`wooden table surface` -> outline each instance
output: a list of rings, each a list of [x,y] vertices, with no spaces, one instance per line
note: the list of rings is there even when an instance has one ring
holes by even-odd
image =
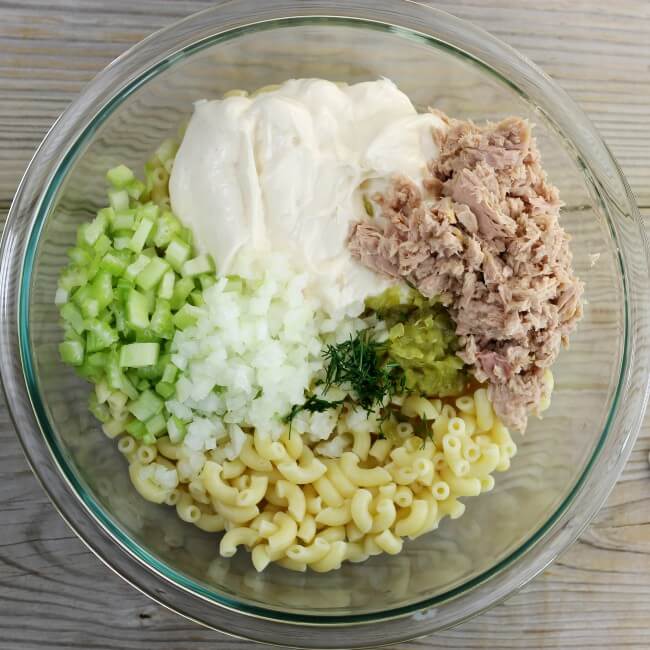
[[[62,648],[187,650],[244,648],[253,645],[206,630],[150,602],[103,566],[68,529],[50,503],[25,462],[5,406],[0,397],[0,648],[7,650]],[[407,648],[650,648],[650,421],[648,417],[623,476],[599,515],[581,538],[552,567],[507,602],[453,630],[401,646]],[[576,99],[598,127],[626,173],[646,219],[650,222],[650,0],[448,0],[431,3],[484,27],[534,60]],[[4,222],[15,188],[28,161],[47,128],[94,74],[129,46],[176,19],[210,5],[208,0],[0,0],[0,224]]]

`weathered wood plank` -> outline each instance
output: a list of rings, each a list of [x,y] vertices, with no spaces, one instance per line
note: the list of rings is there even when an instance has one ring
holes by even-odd
[[[13,432],[4,403],[0,399],[0,601],[0,647],[19,650],[58,648],[132,649],[153,646],[163,649],[243,648],[250,646],[191,624],[152,603],[108,571],[68,530],[31,474]],[[646,648],[650,646],[650,475],[647,460],[650,447],[650,421],[648,417],[625,473],[596,520],[575,546],[532,584],[504,604],[454,630],[402,646],[406,648]],[[641,204],[650,208],[650,4],[642,0],[602,3],[595,0],[524,0],[441,0],[435,5],[481,25],[522,51],[549,72],[587,111],[621,163]],[[112,0],[58,0],[0,1],[0,222],[5,217],[13,191],[28,160],[50,124],[99,69],[135,41],[178,18],[209,5],[209,0]]]

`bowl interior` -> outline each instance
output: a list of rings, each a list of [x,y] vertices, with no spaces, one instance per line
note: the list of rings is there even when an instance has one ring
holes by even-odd
[[[75,491],[122,545],[153,569],[200,595],[231,605],[292,615],[366,616],[445,598],[470,588],[532,546],[572,494],[604,437],[616,398],[624,344],[624,283],[608,218],[566,139],[507,81],[457,50],[419,35],[371,23],[323,19],[303,19],[250,27],[202,42],[129,86],[96,119],[90,130],[73,147],[66,166],[60,168],[42,210],[42,230],[32,243],[33,261],[28,269],[28,318],[20,325],[31,346],[25,372],[47,438]],[[555,368],[556,386],[552,406],[542,421],[532,420],[525,437],[515,436],[519,451],[509,472],[498,476],[494,492],[466,500],[467,513],[456,521],[445,520],[437,531],[407,544],[400,556],[378,556],[360,565],[348,564],[334,574],[298,574],[273,568],[258,576],[243,551],[231,560],[217,557],[218,539],[178,520],[173,509],[144,502],[129,484],[126,464],[85,407],[89,388],[58,360],[57,346],[61,336],[54,300],[58,272],[67,262],[66,251],[74,242],[76,227],[104,204],[106,169],[121,162],[138,169],[164,138],[177,135],[197,99],[218,97],[234,87],[249,90],[295,77],[316,77],[351,82],[375,79],[389,76],[423,110],[432,105],[454,116],[479,120],[517,114],[532,120],[547,172],[564,199],[563,226],[571,233],[576,271],[586,284],[585,314],[569,350],[563,352]]]

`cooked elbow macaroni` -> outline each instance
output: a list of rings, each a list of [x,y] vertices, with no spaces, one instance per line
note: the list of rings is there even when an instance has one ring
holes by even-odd
[[[219,449],[193,454],[164,436],[154,445],[143,445],[130,436],[122,436],[117,447],[129,462],[131,481],[146,500],[174,506],[180,518],[209,533],[224,531],[218,550],[223,557],[232,557],[241,545],[250,551],[254,568],[262,572],[272,561],[290,570],[325,572],[339,568],[343,561],[360,562],[379,553],[399,554],[405,538],[413,539],[437,528],[442,517],[458,518],[466,507],[457,499],[476,495],[494,488],[493,472],[506,470],[517,449],[509,433],[495,415],[484,387],[448,403],[409,395],[397,403],[404,421],[392,421],[387,437],[370,432],[366,420],[347,416],[343,432],[351,437],[352,447],[338,458],[322,458],[298,435],[283,434],[277,441],[260,431],[248,432],[239,456],[228,461]],[[415,421],[429,428],[430,438],[414,435]]]

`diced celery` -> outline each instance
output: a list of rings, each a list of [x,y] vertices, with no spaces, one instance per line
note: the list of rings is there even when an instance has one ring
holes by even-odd
[[[179,232],[178,235],[182,240],[191,245],[192,245],[193,241],[193,234],[191,229],[187,227],[182,227]]]
[[[109,202],[114,211],[117,212],[129,209],[129,196],[126,190],[122,189],[109,189],[108,194]]]
[[[151,384],[148,380],[143,378],[138,381],[136,385],[138,391],[143,392],[147,391],[151,388]]]
[[[145,424],[139,420],[136,419],[131,421],[126,425],[125,430],[133,437],[137,439],[141,439],[144,435],[146,433]]]
[[[176,385],[161,381],[155,385],[155,391],[162,397],[166,400],[171,398],[175,393],[175,386]]]
[[[117,277],[121,276],[125,271],[127,264],[122,258],[115,254],[115,252],[109,251],[104,256],[100,264],[100,268],[107,271]]]
[[[107,171],[106,177],[108,181],[114,188],[121,189],[126,187],[130,182],[134,180],[135,176],[132,170],[123,164],[121,164]]]
[[[184,438],[187,430],[186,425],[184,422],[175,416],[172,415],[167,422],[167,430],[170,440],[173,444],[177,444],[181,442]]]
[[[129,231],[134,229],[136,210],[130,209],[115,213],[111,221],[111,225],[113,233],[116,233],[120,231]]]
[[[152,445],[156,444],[156,436],[145,431],[145,433],[142,438],[142,443],[146,445]]]
[[[93,249],[96,255],[100,257],[110,250],[112,246],[110,238],[105,234],[101,234],[93,246]]]
[[[77,341],[64,341],[59,346],[59,353],[63,362],[74,366],[79,366],[83,363],[84,357],[84,348],[83,344]]]
[[[75,246],[67,251],[67,255],[73,263],[79,266],[84,266],[90,263],[92,258],[88,251],[85,249]]]
[[[169,264],[159,257],[153,257],[136,278],[136,284],[146,290],[152,289],[159,283],[163,276],[169,269]]]
[[[125,250],[130,248],[131,238],[130,236],[116,236],[113,240],[113,245],[116,250],[120,251]]]
[[[162,381],[166,383],[170,383],[170,384],[175,382],[177,376],[178,370],[172,363],[168,363],[165,367],[162,376]]]
[[[122,411],[126,405],[128,398],[126,394],[118,390],[113,390],[107,398],[107,402],[111,411]]]
[[[119,358],[117,352],[111,352],[106,367],[106,379],[108,384],[111,389],[124,393],[131,399],[135,399],[138,397],[138,393],[134,386],[124,374],[119,365]]]
[[[175,156],[178,149],[178,143],[173,139],[170,138],[163,141],[156,151],[156,155],[161,163],[165,164],[167,161],[172,160]]]
[[[94,295],[90,285],[85,285],[77,290],[72,297],[73,301],[78,305],[82,313],[85,318],[95,318],[99,315],[100,306],[98,301]]]
[[[65,289],[58,287],[55,294],[54,302],[56,306],[60,307],[64,305],[68,302],[69,298],[69,292]]]
[[[173,293],[175,281],[176,276],[173,270],[168,270],[163,276],[160,284],[158,288],[158,296],[162,299],[169,300],[173,297]]]
[[[131,289],[129,292],[126,305],[126,316],[127,322],[131,327],[143,329],[149,326],[148,303],[147,297],[135,289]]]
[[[146,255],[140,254],[133,263],[130,264],[126,269],[123,276],[125,280],[128,280],[132,282],[136,280],[135,279],[150,262],[150,258]]]
[[[179,329],[183,330],[194,325],[201,314],[202,313],[200,309],[189,304],[185,304],[173,317],[173,324]]]
[[[189,302],[193,305],[199,307],[204,306],[205,302],[201,291],[197,290],[191,292],[189,298]]]
[[[83,231],[84,241],[88,246],[93,246],[96,242],[100,235],[104,234],[108,225],[108,219],[106,213],[99,212],[93,221],[89,223]]]
[[[102,425],[102,429],[106,436],[112,439],[124,433],[125,429],[126,422],[125,418],[112,418],[107,422]]]
[[[128,406],[128,410],[139,420],[145,422],[155,415],[159,413],[163,410],[164,404],[163,400],[151,390],[146,390],[141,393],[137,399],[131,402]]]
[[[143,248],[154,224],[152,220],[146,218],[141,221],[132,237],[129,248],[138,254]]]
[[[94,367],[100,369],[104,369],[108,361],[108,352],[95,352],[87,355],[86,361],[90,367]],[[89,348],[89,346],[86,347]]]
[[[80,335],[85,330],[85,321],[83,316],[75,304],[71,302],[68,302],[61,307],[60,312],[62,318],[71,325],[74,330]]]
[[[154,237],[154,242],[157,248],[163,248],[167,246],[175,235],[182,231],[182,226],[176,217],[170,211],[164,211],[160,216],[156,224],[156,231]]]
[[[84,269],[80,269],[71,267],[67,267],[61,274],[59,278],[59,287],[64,289],[69,292],[75,288],[84,285],[88,280],[88,276]]]
[[[148,219],[155,222],[158,218],[160,213],[160,208],[154,203],[149,202],[145,204],[138,207],[137,211],[137,215],[139,219]]]
[[[166,421],[164,416],[162,413],[158,413],[145,422],[145,427],[148,434],[155,436],[159,435],[166,431]]]
[[[119,362],[121,367],[127,367],[136,368],[153,365],[157,362],[159,353],[159,343],[131,343],[121,347],[120,352],[120,358]]]
[[[172,238],[167,247],[165,253],[165,258],[176,271],[180,272],[185,262],[188,261],[191,253],[191,247],[186,243],[175,237]]]
[[[89,353],[103,350],[109,347],[118,340],[119,337],[116,330],[111,327],[106,322],[96,319],[92,319],[87,323],[88,331],[86,348]]]
[[[138,200],[146,190],[146,187],[144,183],[138,179],[133,179],[126,187],[126,191],[132,199]]]
[[[202,274],[198,277],[201,287],[203,291],[216,283],[216,278],[214,274]]]
[[[194,290],[195,286],[194,282],[192,278],[181,278],[176,281],[171,302],[171,306],[172,310],[180,309],[186,302],[188,295]]]
[[[111,419],[111,415],[109,409],[107,405],[99,402],[95,393],[91,393],[89,399],[89,410],[100,422],[105,423]]]
[[[100,310],[106,308],[113,300],[112,278],[110,272],[104,270],[99,272],[93,280],[91,292],[94,298],[98,301]]]
[[[190,277],[215,271],[214,263],[212,259],[209,255],[204,254],[186,261],[182,264],[181,272],[184,277]]]
[[[150,327],[153,332],[162,338],[170,339],[173,338],[174,332],[173,321],[170,306],[168,301],[161,299],[159,299],[156,304],[153,314],[152,314]]]
[[[98,403],[106,403],[111,394],[111,390],[106,381],[102,380],[95,385],[95,395],[96,393]]]

